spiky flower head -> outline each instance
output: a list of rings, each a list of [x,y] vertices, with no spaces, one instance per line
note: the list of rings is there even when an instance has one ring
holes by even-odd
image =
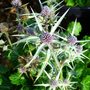
[[[72,45],[76,44],[77,40],[77,37],[73,36],[69,36],[67,39],[68,43],[71,45]]]
[[[17,25],[17,30],[21,32],[23,30],[23,26],[20,24]]]
[[[66,86],[68,86],[70,82],[69,80],[65,79],[64,81],[63,79],[63,84]]]
[[[51,14],[51,10],[48,6],[44,6],[42,9],[41,14],[43,16],[50,16]]]
[[[18,69],[21,74],[26,73],[26,69],[27,70],[25,67],[21,67]]]
[[[59,84],[57,80],[51,80],[50,82],[50,86],[51,88],[55,88],[58,87],[58,83]]]
[[[35,35],[35,34],[32,28],[31,27],[27,27],[26,30],[27,34],[31,35]]]
[[[42,43],[48,44],[52,42],[53,38],[53,37],[50,33],[46,32],[44,32],[41,36],[40,38]]]
[[[81,53],[83,51],[83,47],[80,45],[76,45],[76,51],[77,53]]]
[[[20,7],[22,5],[21,0],[12,0],[11,4],[16,7]]]

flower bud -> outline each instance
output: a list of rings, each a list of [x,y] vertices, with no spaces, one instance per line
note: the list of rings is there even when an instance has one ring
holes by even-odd
[[[20,32],[22,32],[23,28],[24,27],[20,24],[17,25],[17,30]]]
[[[77,53],[81,53],[83,49],[84,48],[80,45],[77,45],[76,47],[76,51]]]
[[[52,88],[56,88],[58,85],[58,81],[56,80],[51,80],[50,83],[50,87]]]
[[[21,74],[26,73],[26,69],[27,70],[25,67],[21,67],[18,69]]]
[[[27,34],[31,35],[35,35],[35,34],[32,28],[28,27],[26,29]]]
[[[77,37],[73,36],[71,36],[67,38],[68,43],[72,45],[76,44],[77,40]]]
[[[41,40],[41,42],[48,44],[52,42],[53,38],[53,36],[47,32],[46,32],[42,34],[40,38]]]
[[[48,6],[44,6],[42,9],[41,14],[43,16],[50,16],[51,15],[51,11],[49,7]]]
[[[12,0],[11,4],[16,7],[20,7],[22,4],[20,0]]]

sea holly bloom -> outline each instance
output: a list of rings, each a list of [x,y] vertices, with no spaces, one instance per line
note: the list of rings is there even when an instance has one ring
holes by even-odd
[[[72,45],[76,44],[77,40],[77,37],[73,36],[69,36],[67,39],[67,42],[71,45]]]
[[[57,80],[51,80],[50,83],[50,87],[53,88],[57,88],[59,83]]]
[[[22,74],[26,73],[27,69],[25,67],[21,67],[17,69],[19,70],[18,71]]]
[[[12,0],[11,4],[16,7],[20,7],[22,5],[21,0]]]
[[[46,32],[44,32],[41,36],[40,38],[42,43],[48,44],[52,42],[53,38],[53,37],[50,33]]]
[[[41,33],[41,38],[37,37],[39,36],[37,33],[37,36],[29,36],[23,39],[18,41],[19,42],[14,43],[17,44],[22,42],[26,42],[26,44],[31,41],[34,41],[35,45],[37,40],[39,43],[38,47],[36,47],[37,49],[35,53],[32,57],[32,59],[23,67],[27,68],[32,64],[30,63],[34,63],[33,62],[39,54],[41,52],[46,49],[43,47],[47,46],[48,48],[49,49],[45,51],[48,53],[45,53],[45,61],[42,63],[44,63],[41,68],[39,73],[38,74],[36,79],[34,80],[37,81],[39,77],[40,77],[47,65],[49,60],[52,58],[54,59],[56,64],[58,68],[60,68],[60,64],[58,60],[56,54],[55,56],[54,50],[51,43],[55,43],[53,38],[54,34],[54,33],[63,19],[67,13],[68,11],[68,10],[65,12],[55,24],[54,27],[53,25],[50,31],[51,32],[46,32],[42,26],[42,25],[39,21],[39,20],[36,15],[32,9],[31,7],[31,9],[32,11],[38,26]],[[52,53],[52,57],[51,55]],[[43,43],[40,43],[41,42]]]
[[[64,0],[57,4],[56,2],[54,5],[50,3],[49,5],[47,0],[46,2],[45,0],[45,3],[47,3],[47,5],[42,5],[41,1],[39,0],[39,1],[41,8],[40,19],[39,19],[43,25],[44,26],[45,26],[45,28],[49,26],[50,24],[54,25],[54,22],[55,24],[58,18],[58,14],[60,13],[56,13],[59,11],[57,10],[61,10],[59,9],[63,7],[64,6],[60,6],[60,5]],[[57,7],[59,6],[60,8]],[[52,2],[53,1],[51,1],[51,2]],[[45,24],[46,24],[47,25],[45,25]],[[50,2],[50,1],[49,1],[49,2]]]
[[[19,24],[17,26],[17,30],[20,32],[22,32],[23,28],[24,29],[23,25]]]
[[[53,78],[45,71],[46,74],[49,79],[49,83],[45,84],[44,83],[42,84],[36,84],[33,86],[39,86],[43,87],[41,86],[45,87],[49,87],[49,89],[47,90],[57,90],[57,88],[61,90],[65,90],[67,87],[67,90],[72,89],[73,88],[73,84],[77,83],[75,82],[71,82],[70,79],[71,75],[70,78],[68,75],[67,79],[63,79],[65,80],[62,79],[64,78],[60,79],[60,76],[62,72],[62,67],[56,76],[55,79],[51,79]]]
[[[76,45],[76,53],[81,53],[83,50],[83,46],[80,45]]]
[[[43,6],[41,13],[42,16],[47,16],[47,17],[51,15],[51,9],[47,6]]]
[[[35,34],[32,28],[28,27],[26,29],[27,34],[31,35],[35,35]]]

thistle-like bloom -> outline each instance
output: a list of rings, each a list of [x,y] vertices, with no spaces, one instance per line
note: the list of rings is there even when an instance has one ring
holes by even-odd
[[[21,67],[18,69],[21,74],[26,73],[26,69],[27,70],[25,67]]]
[[[77,53],[81,53],[83,51],[83,47],[81,45],[77,45],[76,47],[76,51]]]
[[[20,33],[23,29],[23,26],[20,24],[17,25],[17,29]]]
[[[68,90],[71,89],[69,90],[73,89],[73,85],[77,82],[71,82],[70,77],[71,79],[71,75],[67,75],[69,76],[65,79],[64,80],[59,78],[61,73],[61,68],[60,70],[56,76],[55,79],[51,79],[53,78],[45,71],[45,72],[48,77],[50,81],[49,83],[43,84],[36,84],[33,86],[40,86],[49,87],[49,90],[57,90],[58,87],[60,90]],[[66,88],[67,88],[68,89],[66,89]]]
[[[21,0],[12,0],[11,4],[16,7],[20,7],[22,5]]]
[[[72,45],[76,44],[77,40],[77,37],[73,36],[71,36],[67,38],[68,43],[71,45]]]
[[[46,32],[42,34],[40,38],[42,43],[48,44],[52,42],[53,38],[53,37],[50,33]]]
[[[50,83],[50,87],[53,88],[57,88],[59,83],[57,80],[51,80]]]
[[[43,16],[50,16],[51,14],[51,10],[48,6],[44,6],[42,9],[41,14]]]
[[[35,34],[32,28],[28,27],[27,26],[26,31],[27,33],[31,35],[35,35]]]

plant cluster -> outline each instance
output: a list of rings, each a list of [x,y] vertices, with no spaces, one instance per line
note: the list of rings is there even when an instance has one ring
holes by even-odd
[[[53,1],[54,0],[48,0],[46,1],[42,4],[40,0],[39,0],[41,8],[41,12],[39,13],[34,12],[34,11],[31,6],[30,8],[32,12],[33,13],[21,13],[22,9],[22,4],[20,0],[12,0],[12,6],[16,8],[17,15],[17,19],[16,20],[18,23],[15,34],[11,36],[15,37],[17,41],[12,43],[12,42],[9,37],[8,32],[7,33],[8,29],[2,22],[0,25],[0,30],[2,34],[4,33],[7,39],[9,44],[5,46],[5,42],[2,40],[0,40],[0,47],[3,48],[3,51],[6,57],[11,63],[12,61],[11,69],[12,73],[5,68],[4,71],[5,74],[0,74],[0,85],[8,85],[5,90],[10,90],[10,88],[14,88],[14,84],[16,87],[17,85],[16,90],[32,90],[30,89],[37,90],[77,90],[78,88],[84,90],[89,90],[90,86],[86,87],[83,84],[88,80],[86,79],[90,79],[90,75],[89,75],[81,82],[78,77],[81,77],[82,73],[85,69],[84,67],[85,63],[84,60],[88,60],[89,58],[84,54],[87,50],[84,48],[86,44],[86,43],[90,41],[89,39],[80,40],[79,41],[77,37],[81,31],[81,27],[79,21],[78,23],[76,18],[75,22],[71,22],[66,30],[62,27],[60,25],[62,21],[68,13],[69,9],[61,16],[59,17],[57,12],[62,6],[58,9],[59,5],[63,2],[58,3]],[[7,77],[7,81],[10,80],[9,84],[3,84],[5,79],[3,75],[6,75],[7,71],[8,73],[6,77]],[[83,88],[81,86],[82,84]]]

